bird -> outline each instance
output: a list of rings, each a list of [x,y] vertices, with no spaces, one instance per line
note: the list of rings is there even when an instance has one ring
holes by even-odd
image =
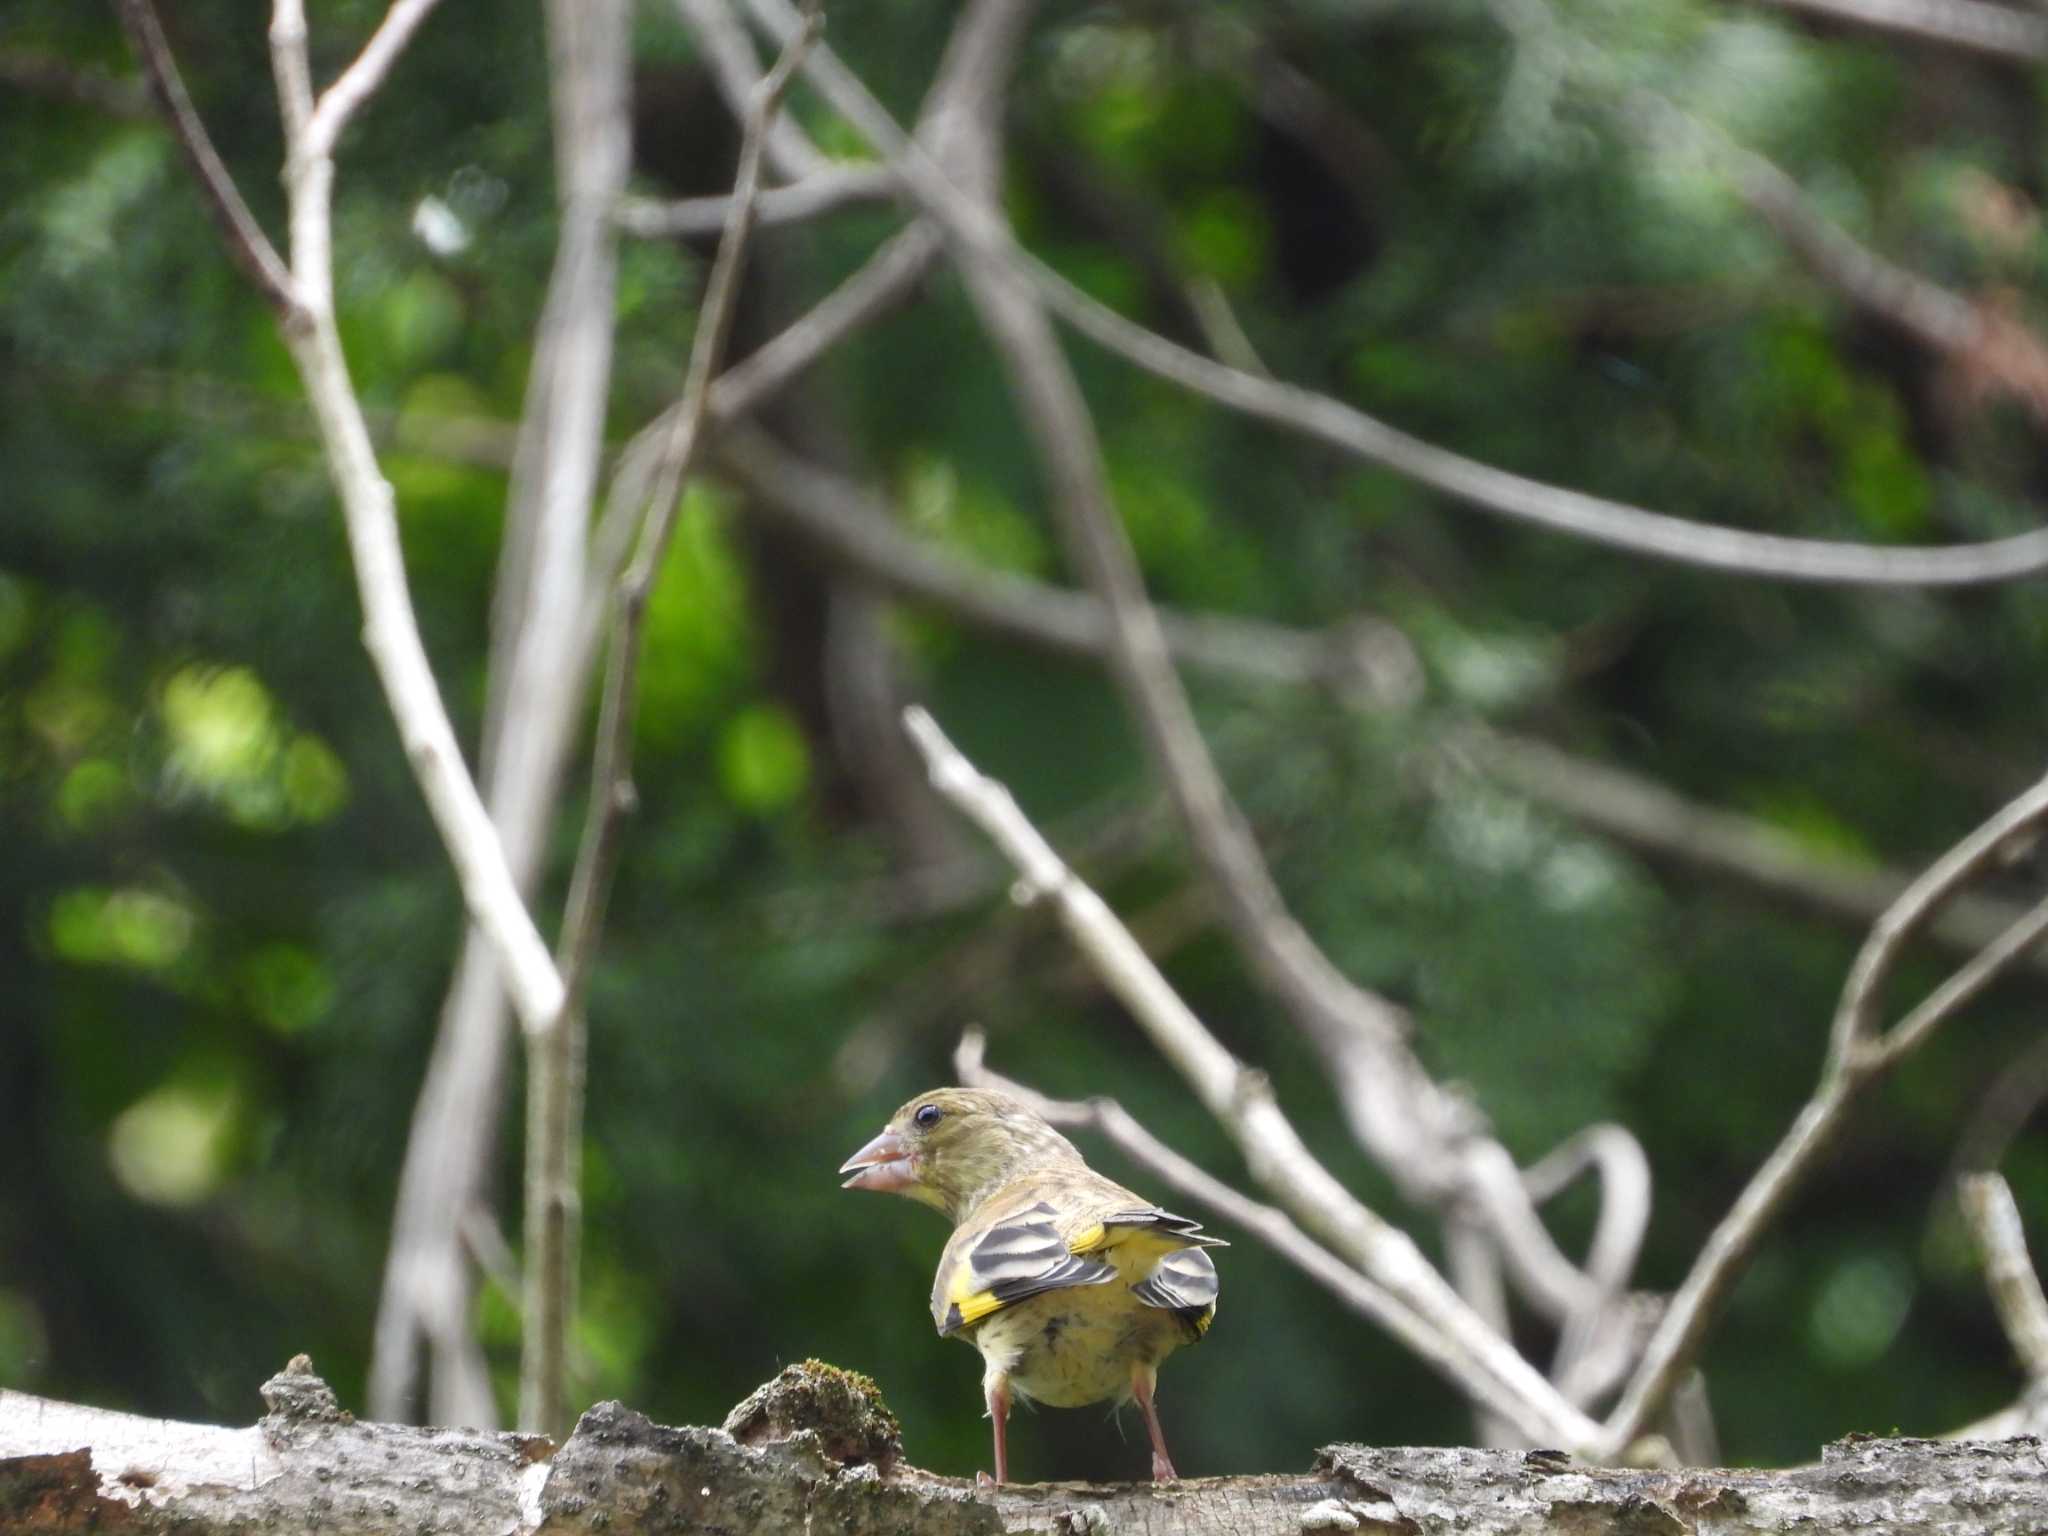
[[[1154,1402],[1158,1366],[1170,1353],[1205,1336],[1216,1314],[1220,1281],[1207,1249],[1228,1244],[1089,1168],[1075,1145],[1019,1099],[997,1091],[948,1086],[918,1095],[900,1108],[881,1131],[843,1164],[844,1188],[901,1194],[939,1210],[954,1223],[931,1289],[931,1315],[940,1335],[971,1341],[984,1360],[983,1390],[993,1430],[994,1484],[1008,1482],[1006,1428],[1013,1394],[1057,1408],[1135,1399],[1147,1426],[1154,1480],[1177,1480]]]

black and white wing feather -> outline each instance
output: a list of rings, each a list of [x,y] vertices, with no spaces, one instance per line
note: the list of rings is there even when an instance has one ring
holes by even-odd
[[[933,1317],[942,1336],[975,1324],[997,1310],[1028,1297],[1059,1288],[1105,1284],[1117,1278],[1115,1266],[1097,1257],[1074,1253],[1058,1230],[1054,1206],[1042,1201],[995,1224],[979,1235],[941,1274],[933,1296]]]
[[[1217,1271],[1207,1252],[1198,1247],[1175,1250],[1161,1257],[1148,1276],[1132,1287],[1133,1295],[1147,1305],[1176,1313],[1194,1329],[1197,1336],[1205,1332],[1213,1319],[1220,1289]]]

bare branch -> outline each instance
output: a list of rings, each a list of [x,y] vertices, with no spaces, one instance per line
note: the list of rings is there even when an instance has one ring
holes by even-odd
[[[981,827],[1020,872],[1019,898],[1051,900],[1065,930],[1154,1043],[1238,1144],[1255,1179],[1347,1263],[1388,1290],[1439,1334],[1462,1391],[1503,1413],[1539,1442],[1572,1448],[1593,1445],[1599,1430],[1462,1302],[1406,1235],[1363,1205],[1313,1157],[1279,1109],[1263,1076],[1242,1066],[1202,1025],[1099,896],[1069,871],[1001,785],[983,776],[951,744],[925,710],[906,711],[906,728],[924,756],[936,790]]]
[[[718,85],[735,119],[745,121],[761,76],[760,63],[745,28],[725,0],[675,0],[678,9],[705,52]],[[837,164],[816,147],[793,120],[780,117],[771,124],[766,151],[769,163],[786,181],[797,182],[838,169]]]
[[[1456,1292],[1494,1332],[1505,1338],[1512,1338],[1512,1323],[1500,1245],[1477,1216],[1454,1208],[1441,1222],[1445,1271]],[[1476,1443],[1491,1447],[1518,1447],[1532,1444],[1508,1419],[1482,1405],[1475,1405],[1474,1420]]]
[[[2007,1181],[1994,1171],[1968,1174],[1958,1184],[1958,1196],[1985,1263],[1986,1278],[1998,1315],[2031,1384],[2048,1383],[2048,1300],[2028,1255],[2020,1214]]]
[[[1888,547],[1790,537],[1708,525],[1546,484],[1494,468],[1413,437],[1331,397],[1240,371],[1201,356],[1114,313],[1026,255],[1024,269],[1035,290],[1066,320],[1097,343],[1162,377],[1244,413],[1392,470],[1474,507],[1628,552],[1702,569],[1796,582],[1885,586],[1961,586],[2011,581],[2048,571],[2048,529],[1975,544]]]
[[[827,298],[724,373],[711,388],[707,407],[713,420],[723,424],[751,413],[855,331],[873,322],[910,295],[931,269],[941,244],[929,224],[919,223],[892,238]]]
[[[589,525],[611,377],[616,303],[616,236],[610,213],[626,183],[630,158],[630,3],[625,0],[549,0],[545,10],[560,228],[523,419],[494,618],[494,646],[509,640],[510,666],[492,679],[499,730],[485,739],[492,776],[538,828],[548,820],[557,796],[570,726],[584,693],[586,670],[563,668],[583,615]],[[580,1239],[585,1037],[577,976],[557,947],[564,994],[558,1019],[528,1043],[523,1235],[524,1274],[518,1414],[520,1427],[558,1436],[568,1429],[566,1378],[575,1313]]]
[[[382,476],[334,324],[330,221],[331,159],[303,152],[311,104],[302,0],[277,0],[270,34],[287,136],[293,291],[297,302],[282,328],[313,407],[343,510],[365,615],[365,640],[420,786],[443,837],[473,920],[489,934],[500,955],[521,1021],[531,1032],[551,1028],[563,998],[560,979],[517,889],[500,843],[477,794],[438,692],[413,616],[390,484]]]
[[[649,517],[632,562],[619,580],[608,669],[594,759],[591,803],[563,923],[561,954],[572,1007],[576,1006],[597,940],[622,816],[634,801],[631,779],[631,737],[645,606],[673,529],[681,482],[696,456],[707,416],[711,389],[732,321],[770,124],[820,23],[816,4],[807,10],[805,23],[752,94],[729,218],[706,289],[681,402],[665,417],[666,433],[654,471]]]
[[[940,248],[939,236],[922,222],[892,239],[820,303],[713,383],[706,408],[712,422],[737,421],[794,380],[849,335],[907,297],[929,269]],[[643,508],[647,505],[662,450],[677,428],[683,402],[676,402],[635,435],[620,455],[596,539],[599,555],[596,564],[606,583],[591,606],[596,612],[608,597],[611,579],[623,565]]]
[[[321,96],[305,131],[309,151],[321,155],[331,154],[340,136],[357,111],[381,88],[388,74],[417,29],[440,0],[394,0],[388,13],[356,59]]]
[[[1545,1204],[1587,1172],[1598,1173],[1602,1201],[1585,1262],[1586,1291],[1565,1318],[1551,1375],[1569,1399],[1585,1407],[1616,1385],[1632,1363],[1633,1349],[1615,1346],[1627,1340],[1634,1329],[1615,1325],[1614,1309],[1620,1307],[1650,1222],[1652,1182],[1647,1156],[1636,1137],[1620,1125],[1598,1124],[1583,1128],[1521,1174],[1530,1201]]]
[[[2010,928],[1943,982],[1884,1035],[1879,1047],[1883,1063],[1888,1066],[1917,1048],[1931,1032],[1983,992],[1985,988],[2034,951],[2048,930],[2048,900],[2044,900],[2017,919]]]
[[[1730,182],[1738,196],[1816,276],[1856,306],[1930,350],[1952,358],[2023,405],[2037,421],[2048,422],[2048,343],[2014,311],[1958,294],[1872,250],[1820,212],[1795,179],[1775,163],[1659,93],[1641,88],[1628,92],[1631,136],[1661,132],[1695,148]],[[1534,43],[1573,58],[1595,44]],[[1523,26],[1520,10],[1503,2],[1500,8],[1511,26]],[[1543,0],[1522,0],[1525,5],[1548,12]],[[2048,16],[2038,22],[2048,37]]]
[[[1961,296],[1873,251],[1820,211],[1795,180],[1775,163],[1658,91],[1643,87],[1615,90],[1600,40],[1571,33],[1547,0],[1494,0],[1493,11],[1516,41],[1519,58],[1538,61],[1547,72],[1582,83],[1612,112],[1629,142],[1662,138],[1697,153],[1729,182],[1737,195],[1819,279],[1859,308],[1935,352],[1955,358],[1973,374],[2018,399],[2038,420],[2048,421],[2048,341],[2003,306]],[[1926,11],[1966,11],[1968,5],[1932,0]],[[2048,17],[2024,19],[2048,40]],[[1981,8],[2000,17],[2016,16],[2000,7]]]
[[[1844,984],[1819,1085],[1784,1137],[1707,1240],[1657,1328],[1623,1397],[1606,1422],[1610,1454],[1635,1438],[1688,1371],[1718,1310],[1767,1229],[1831,1143],[1862,1091],[1919,1045],[2048,928],[2048,903],[2029,911],[1992,947],[1966,965],[1887,1037],[1876,1033],[1880,992],[1909,939],[1927,922],[1938,905],[1988,863],[2011,838],[2048,817],[2048,779],[2041,780],[1973,831],[1913,882],[1874,927]]]
[[[200,188],[230,256],[282,320],[293,320],[300,304],[290,271],[252,214],[216,150],[185,88],[151,0],[119,0],[118,12],[131,45],[141,63],[154,98]]]
[[[272,54],[286,136],[293,280],[297,304],[282,328],[308,392],[344,513],[365,614],[365,640],[415,771],[456,869],[471,919],[490,946],[495,969],[480,949],[466,950],[446,1018],[481,1026],[442,1032],[416,1114],[380,1311],[373,1375],[380,1398],[404,1402],[411,1397],[413,1328],[423,1329],[436,1349],[435,1416],[485,1422],[494,1415],[482,1362],[468,1326],[466,1273],[455,1245],[456,1226],[473,1195],[471,1181],[455,1175],[474,1165],[497,1088],[500,1041],[495,1009],[500,969],[522,1023],[531,1035],[553,1029],[564,995],[561,980],[522,900],[530,853],[515,862],[478,796],[441,701],[412,614],[390,485],[382,477],[335,329],[331,261],[331,147],[312,135],[313,101],[302,0],[276,0],[271,27]],[[402,32],[385,31],[380,63],[357,78],[364,100],[405,39]],[[469,1162],[437,1166],[451,1141],[435,1129],[452,1126]]]
[[[1882,989],[1910,941],[1954,893],[1996,859],[2012,840],[2048,817],[2048,777],[2010,802],[1916,878],[1877,922],[1849,972],[1832,1027],[1830,1057],[1837,1066],[1846,1070],[1864,1047],[1877,1043],[1877,1011]],[[2035,914],[2025,914],[2015,921],[2015,930],[2031,922]],[[1924,1036],[1924,1025],[1911,1038],[1907,1051]]]
[[[809,66],[830,99],[906,174],[923,204],[948,224],[969,286],[1012,382],[1053,491],[1053,505],[1072,557],[1109,614],[1112,664],[1186,826],[1226,905],[1241,944],[1267,983],[1318,1021],[1324,1038],[1341,1028],[1382,1044],[1397,1042],[1404,1026],[1382,1002],[1359,994],[1333,970],[1287,914],[1249,834],[1207,756],[1170,663],[1157,617],[1146,602],[1127,540],[1109,502],[1093,429],[1070,373],[1032,298],[1010,280],[1007,262],[1015,247],[984,200],[992,193],[993,157],[987,144],[954,146],[981,203],[972,202],[902,134],[860,83],[821,48]],[[775,19],[784,9],[779,0],[753,0],[756,13]],[[980,7],[1017,14],[1011,0],[984,0]],[[1386,1081],[1381,1092],[1402,1092],[1410,1085]],[[922,184],[929,179],[939,190],[929,198]]]
[[[815,26],[814,19],[758,88],[747,119],[731,213],[701,309],[682,402],[656,467],[651,514],[632,564],[618,582],[610,653],[592,768],[593,788],[556,952],[565,987],[561,1019],[549,1037],[536,1043],[529,1078],[525,1340],[521,1376],[522,1424],[557,1435],[566,1428],[566,1374],[574,1301],[585,1026],[581,1001],[600,935],[622,822],[635,800],[631,776],[631,739],[646,602],[672,531],[680,484],[696,451],[708,390],[730,328],[759,180],[765,134]],[[607,49],[618,74],[614,116],[622,133],[627,7],[620,5],[611,13]],[[588,49],[589,18],[577,10],[584,0],[557,0],[568,9],[551,13],[566,51]],[[610,187],[576,188],[576,195],[599,226],[607,220],[623,177]],[[575,122],[597,115],[595,103],[567,100],[557,106],[573,152]]]
[[[1778,165],[1660,98],[1658,104],[1680,122],[1729,173],[1739,197],[1818,275],[1860,307],[1884,318],[1924,345],[1942,352],[1962,351],[1976,342],[1984,325],[1977,305],[1869,249],[1819,212],[1796,181]]]
[[[472,1286],[461,1234],[466,1217],[481,1197],[495,1142],[505,1071],[505,993],[489,940],[474,925],[465,933],[407,1135],[373,1333],[368,1388],[370,1416],[387,1421],[411,1421],[422,1414],[417,1393],[423,1344],[432,1365],[423,1413],[427,1422],[485,1428],[500,1422],[488,1365],[473,1327]],[[526,851],[508,842],[508,858],[525,858],[514,870],[530,880],[538,839],[529,837]]]
[[[795,530],[837,561],[900,596],[932,604],[963,620],[1069,656],[1100,657],[1108,646],[1108,619],[1102,603],[1091,595],[1051,586],[1014,574],[978,566],[905,533],[873,497],[849,480],[806,462],[756,429],[733,425],[721,431],[716,444],[719,464],[754,497],[759,509]],[[1395,631],[1367,620],[1321,633],[1212,614],[1162,615],[1172,652],[1197,667],[1250,682],[1289,685],[1347,684],[1379,708],[1411,702],[1417,686],[1411,653]]]
[[[2022,1132],[2042,1103],[2048,1101],[2048,1032],[2041,1035],[1976,1096],[1974,1114],[1958,1139],[1949,1167],[1948,1179],[1959,1179],[1964,1173],[1994,1169],[2002,1164],[2011,1142]]]
[[[1863,26],[1921,41],[1937,43],[2008,60],[2031,64],[2048,58],[2048,19],[1984,0],[1770,0],[1782,8],[1803,12],[1833,22]]]
[[[827,168],[786,186],[764,190],[757,199],[757,219],[764,228],[808,222],[847,207],[895,199],[897,179],[882,166],[848,165]],[[622,202],[617,215],[621,231],[639,239],[704,235],[723,230],[732,208],[729,194],[665,201],[633,197]]]

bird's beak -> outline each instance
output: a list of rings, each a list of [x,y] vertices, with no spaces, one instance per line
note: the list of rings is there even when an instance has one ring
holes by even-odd
[[[892,1130],[885,1129],[847,1160],[838,1172],[852,1175],[841,1184],[843,1188],[899,1193],[917,1184],[912,1149],[905,1139]]]

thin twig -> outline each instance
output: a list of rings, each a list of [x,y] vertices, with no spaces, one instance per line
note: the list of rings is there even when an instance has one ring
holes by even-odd
[[[493,651],[510,653],[508,666],[494,672],[484,754],[492,784],[525,828],[537,832],[550,822],[589,671],[561,665],[583,617],[590,511],[599,469],[616,325],[617,237],[609,214],[626,183],[630,159],[630,0],[549,0],[545,8],[559,221],[556,251],[529,380],[493,614]],[[528,1040],[523,1232],[524,1268],[518,1419],[528,1431],[558,1436],[567,1431],[570,1342],[575,1318],[581,1227],[581,1162],[586,1041],[577,983],[557,949],[565,997],[554,1027]]]
[[[747,31],[726,0],[676,0],[677,7],[711,65],[714,79],[735,119],[745,122],[761,77],[760,65]],[[769,162],[785,181],[798,182],[837,169],[836,163],[818,148],[791,117],[781,117],[770,123],[766,153]]]
[[[1987,1284],[2000,1320],[2032,1385],[2048,1384],[2048,1298],[2029,1258],[2020,1214],[2006,1179],[1994,1171],[1968,1174],[1958,1184],[1958,1196],[1984,1260]]]
[[[1511,1313],[1500,1245],[1479,1219],[1455,1208],[1442,1221],[1443,1263],[1445,1274],[1458,1294],[1501,1337],[1512,1337]],[[1475,1405],[1474,1418],[1475,1443],[1490,1448],[1528,1447],[1531,1443],[1510,1421],[1480,1405]]]
[[[299,305],[292,276],[279,252],[262,230],[218,154],[188,94],[151,0],[119,0],[118,14],[145,73],[152,95],[200,187],[229,255],[282,320],[292,316]]]
[[[816,3],[806,9],[806,21],[752,96],[729,219],[707,286],[680,408],[673,414],[651,493],[651,513],[633,560],[619,580],[611,648],[594,762],[591,804],[563,922],[561,953],[572,1000],[579,998],[598,935],[621,820],[632,804],[631,733],[645,606],[674,526],[681,481],[695,458],[706,416],[711,385],[735,311],[740,272],[751,231],[766,129],[821,24]]]
[[[757,200],[757,220],[764,227],[800,224],[849,207],[893,200],[897,193],[897,178],[885,168],[871,165],[848,165],[820,171],[790,185],[762,190]],[[665,201],[637,197],[623,201],[616,214],[622,232],[638,238],[668,238],[709,234],[723,229],[732,211],[729,194]]]
[[[1945,1180],[1957,1179],[1969,1172],[1995,1169],[2003,1163],[2008,1149],[2048,1097],[2048,1033],[2042,1033],[1975,1096],[1974,1110],[1962,1134],[1958,1137]]]
[[[1051,307],[1090,339],[1163,378],[1253,417],[1381,466],[1481,510],[1623,551],[1701,569],[1793,582],[1881,586],[1965,586],[2013,581],[2048,571],[2048,529],[1972,544],[1891,547],[1791,537],[1705,524],[1547,484],[1485,465],[1409,435],[1333,398],[1229,368],[1128,321],[1027,256],[1024,272]]]
[[[1110,643],[1106,608],[1091,594],[1048,585],[1019,574],[981,567],[903,531],[874,497],[852,481],[801,458],[757,429],[736,426],[722,429],[716,443],[719,465],[747,491],[762,512],[790,527],[838,563],[875,581],[891,593],[934,605],[967,622],[1067,655],[1100,658]],[[1334,685],[1354,692],[1372,708],[1390,708],[1413,702],[1418,686],[1411,650],[1390,627],[1363,620],[1327,631],[1302,630],[1219,614],[1170,613],[1162,616],[1172,653],[1204,671],[1253,683],[1299,686]]]
[[[1423,1257],[1413,1240],[1365,1206],[1314,1158],[1280,1110],[1263,1076],[1244,1067],[1200,1022],[1100,897],[1068,869],[1000,784],[982,775],[949,741],[927,711],[906,710],[905,727],[924,757],[935,789],[981,828],[1020,872],[1019,897],[1051,900],[1066,932],[1159,1050],[1241,1148],[1254,1178],[1300,1222],[1359,1272],[1387,1289],[1436,1331],[1461,1388],[1476,1401],[1493,1406],[1541,1443],[1581,1449],[1596,1442],[1599,1427],[1564,1400],[1525,1359],[1468,1308]]]
[[[2048,929],[2048,900],[2041,901],[2015,921],[2009,929],[1956,971],[1886,1032],[1878,1047],[1882,1063],[1888,1066],[1915,1050],[1932,1031],[1973,1000],[2024,957],[2035,952]]]
[[[1647,1232],[1651,1210],[1652,1182],[1647,1156],[1636,1137],[1618,1124],[1596,1124],[1580,1130],[1520,1174],[1530,1202],[1542,1206],[1586,1173],[1596,1173],[1600,1182],[1600,1209],[1584,1263],[1587,1290],[1564,1319],[1551,1374],[1568,1398],[1584,1407],[1619,1380],[1631,1358],[1629,1350],[1608,1348],[1616,1332],[1625,1337],[1628,1329],[1615,1327],[1614,1309],[1619,1307]],[[1621,1361],[1619,1370],[1610,1374],[1593,1366],[1602,1355]]]
[[[1877,1012],[1883,987],[1904,954],[1906,944],[1926,925],[1953,894],[1995,860],[2013,839],[2048,818],[2048,778],[2044,778],[2007,804],[1918,876],[1878,920],[1849,972],[1831,1031],[1830,1058],[1838,1067],[1847,1068],[1858,1054],[1877,1040]],[[2015,925],[2029,921],[2023,914]]]
[[[927,224],[920,222],[889,241],[827,297],[742,361],[733,365],[713,383],[705,409],[711,422],[721,425],[740,420],[784,388],[855,331],[871,323],[909,295],[930,268],[940,249],[939,235]],[[637,433],[621,452],[595,540],[597,571],[605,578],[599,601],[607,601],[651,492],[664,449],[677,431],[684,402],[677,400]]]
[[[362,51],[321,96],[305,132],[311,153],[330,154],[353,116],[381,88],[396,61],[439,0],[396,0]]]

